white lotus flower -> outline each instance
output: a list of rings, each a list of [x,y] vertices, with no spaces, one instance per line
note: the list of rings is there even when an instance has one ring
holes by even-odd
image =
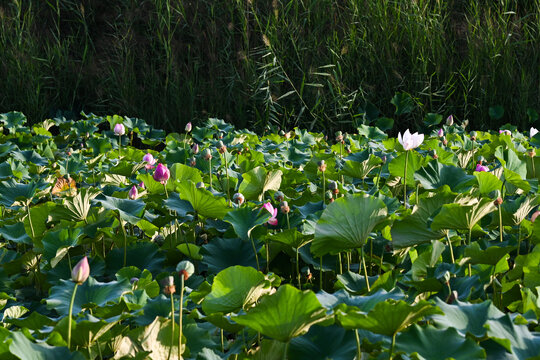
[[[409,129],[407,129],[403,135],[403,138],[401,134],[402,133],[398,133],[398,140],[399,142],[403,147],[406,151],[416,148],[421,145],[424,139],[424,134],[418,134],[417,132],[413,134],[410,133]]]
[[[530,130],[530,136],[531,138],[535,136],[539,131],[539,130],[533,127],[531,127]]]

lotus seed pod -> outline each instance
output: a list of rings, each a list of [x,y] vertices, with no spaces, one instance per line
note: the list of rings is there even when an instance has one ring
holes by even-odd
[[[276,191],[274,195],[274,200],[275,198],[276,202],[282,202],[284,199],[284,193],[280,191]]]
[[[161,281],[163,288],[164,286],[163,291],[165,295],[170,295],[175,293],[176,291],[174,283],[174,277],[172,276],[167,276]]]
[[[534,149],[532,150],[527,154],[532,158],[534,158],[536,155],[536,153]]]
[[[503,203],[503,199],[500,197],[499,197],[493,202],[495,206],[498,206],[502,204]]]
[[[280,204],[280,209],[283,214],[286,214],[290,212],[290,208],[287,201],[282,201]]]
[[[212,159],[212,154],[210,150],[210,149],[207,148],[203,150],[202,155],[203,159],[207,160],[208,161]]]
[[[193,157],[189,159],[189,162],[191,167],[195,167],[197,163],[196,160],[197,159]]]
[[[240,193],[235,193],[233,196],[233,201],[238,205],[242,205],[244,203],[245,199],[244,195]]]
[[[320,160],[318,163],[318,170],[321,172],[325,172],[327,168],[327,166],[324,160]]]
[[[179,274],[179,276],[183,276],[185,281],[186,280],[195,273],[195,267],[190,261],[184,260],[177,264],[176,270]]]

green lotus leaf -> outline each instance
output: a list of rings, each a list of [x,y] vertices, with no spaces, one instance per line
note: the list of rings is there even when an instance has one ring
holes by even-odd
[[[179,192],[181,199],[190,202],[195,212],[205,217],[221,219],[230,211],[226,199],[221,197],[216,197],[208,190],[201,188],[197,188],[193,182],[189,181],[186,181],[176,185],[176,187]]]
[[[465,173],[462,169],[455,166],[441,164],[437,160],[433,160],[419,170],[414,174],[414,178],[420,182],[425,189],[437,189],[442,186],[447,185],[454,191],[456,191],[461,188],[465,187],[468,182],[475,177]]]
[[[354,332],[346,330],[336,325],[324,327],[315,325],[311,327],[309,331],[303,336],[292,339],[289,347],[288,356],[290,359],[303,360],[324,359],[343,360],[349,360],[354,358],[357,352],[355,336]],[[332,338],[332,342],[327,340]]]
[[[414,110],[416,106],[414,101],[412,97],[408,93],[403,92],[399,93],[396,93],[392,99],[391,98],[391,103],[396,107],[395,114],[398,116],[410,113]]]
[[[128,245],[127,250],[127,259],[126,266],[134,266],[142,270],[146,269],[147,270],[154,273],[162,270],[162,264],[165,258],[165,256],[154,242],[137,242]],[[124,248],[116,248],[108,253],[106,260],[107,268],[114,273],[118,271],[122,267],[124,254]]]
[[[538,355],[538,349],[540,349],[540,335],[531,333],[526,325],[515,325],[511,319],[509,314],[507,314],[497,319],[489,319],[484,326],[488,329],[488,336],[507,350],[512,352],[518,359],[537,359]]]
[[[242,207],[229,212],[227,214],[224,218],[224,221],[231,223],[236,233],[241,239],[245,240],[249,240],[251,232],[255,227],[263,224],[267,222],[271,216],[271,215],[267,210],[263,209],[252,210],[251,208],[247,207]]]
[[[380,289],[370,295],[360,296],[350,295],[349,292],[342,289],[333,294],[329,294],[323,291],[318,293],[317,296],[322,305],[328,309],[332,309],[341,304],[345,304],[351,306],[355,306],[366,312],[371,310],[377,303],[385,301],[387,299],[393,299],[397,300],[404,299],[405,296],[399,288],[395,288],[390,292],[385,291],[387,290]],[[362,278],[361,281],[365,283]]]
[[[70,248],[72,248],[80,244],[80,239],[82,235],[82,228],[63,228],[62,230],[47,232],[42,240],[43,248],[43,254],[45,259],[50,262],[51,267],[54,268],[67,254]]]
[[[508,185],[510,184],[516,187],[521,189],[527,193],[527,192],[531,191],[531,184],[527,181],[519,174],[511,170],[505,168],[503,172],[504,178],[506,182],[505,187],[506,185],[506,188],[513,192],[514,190],[509,187]]]
[[[281,232],[270,234],[267,238],[271,241],[275,241],[289,246],[295,249],[301,247],[307,243],[311,241],[311,237],[305,235],[299,232],[295,229],[288,229]]]
[[[475,242],[466,247],[464,255],[470,258],[469,262],[472,264],[482,264],[495,265],[504,257],[516,248],[513,246],[500,247],[498,246],[491,246],[485,249],[481,249],[479,242]]]
[[[170,181],[174,181],[180,183],[187,181],[192,181],[193,183],[197,183],[203,181],[202,179],[201,172],[197,169],[180,163],[176,163],[171,166],[170,170],[171,176]]]
[[[81,312],[83,308],[102,306],[110,302],[117,303],[124,292],[131,290],[131,286],[128,281],[119,282],[115,281],[104,283],[99,282],[90,276],[87,281],[78,287],[73,307],[73,314],[77,314]],[[70,280],[60,280],[60,284],[56,285],[51,288],[49,297],[45,300],[48,309],[53,309],[62,316],[67,316],[69,312],[69,307],[75,283]]]
[[[188,213],[193,213],[194,210],[190,202],[185,200],[181,200],[178,193],[173,193],[169,194],[169,198],[164,200],[165,207],[170,210],[176,211],[180,218],[186,217]]]
[[[474,304],[463,302],[456,300],[454,304],[448,304],[438,298],[435,298],[436,305],[443,311],[444,315],[438,314],[432,316],[432,320],[438,327],[447,328],[455,328],[459,334],[463,336],[470,334],[479,339],[483,337],[487,331],[485,325],[488,319],[497,319],[503,317],[504,313],[499,310],[489,300],[480,303]]]
[[[475,360],[486,359],[486,351],[474,341],[461,336],[452,328],[440,330],[430,326],[423,328],[415,324],[408,331],[400,334],[396,340],[396,350],[404,352],[408,354],[414,354],[418,356],[418,359],[425,360],[468,359]]]
[[[403,330],[409,326],[417,322],[426,316],[443,313],[424,299],[415,304],[411,305],[402,300],[397,300],[389,299],[375,305],[375,307],[366,313],[355,307],[344,305],[339,305],[336,313],[338,322],[346,329],[356,329],[361,328],[369,331],[388,336],[392,336]]]
[[[143,213],[145,207],[145,203],[141,200],[121,199],[104,195],[101,195],[95,199],[105,208],[113,211],[117,211],[121,219],[131,224],[135,225],[140,220]]]
[[[246,199],[253,200],[257,200],[261,201],[265,192],[269,190],[279,190],[281,184],[282,172],[281,170],[274,170],[267,172],[265,168],[261,167],[257,167],[243,174],[242,173],[243,180],[240,185],[238,191],[244,195]]]
[[[358,248],[363,246],[374,227],[386,219],[387,213],[387,209],[383,201],[370,196],[366,197],[359,195],[354,196],[344,197],[339,198],[328,206],[323,212],[315,228],[315,237],[312,243],[311,248],[312,253],[316,256]]]
[[[240,315],[232,319],[239,324],[247,326],[271,338],[284,342],[288,342],[293,338],[305,334],[312,325],[319,323],[327,319],[326,309],[322,307],[314,293],[310,291],[301,291],[288,284],[280,287],[275,294],[263,297],[257,305],[249,310],[245,315]]]
[[[14,206],[21,206],[29,203],[35,195],[38,188],[38,184],[34,182],[31,182],[27,184],[19,183],[15,182],[12,178],[11,180],[0,182],[0,204],[6,207],[10,208]]]
[[[20,222],[10,225],[5,225],[0,228],[0,235],[5,239],[13,242],[19,244],[32,244],[32,240],[25,230],[24,223]]]
[[[51,346],[45,343],[34,343],[27,338],[22,332],[13,332],[11,336],[12,341],[9,347],[11,353],[21,359],[46,360],[56,360],[60,359],[71,360],[84,360],[85,358],[81,353],[77,352],[71,353],[67,347],[57,347]]]
[[[446,229],[471,230],[478,221],[491,212],[495,211],[496,207],[491,199],[485,198],[478,199],[474,198],[467,198],[463,197],[461,202],[443,205],[441,211],[435,216],[431,225],[431,229],[435,230]]]
[[[203,257],[202,262],[207,266],[210,273],[217,273],[231,266],[240,265],[245,266],[249,266],[256,268],[257,265],[255,256],[253,252],[252,246],[250,241],[243,241],[239,238],[225,239],[227,238],[214,238],[210,243],[203,245],[200,253]]]
[[[214,279],[211,292],[205,298],[202,304],[202,308],[206,314],[217,313],[224,313],[237,312],[241,309],[245,309],[257,301],[259,297],[270,291],[270,287],[263,273],[260,272],[251,267],[237,266],[233,266],[219,272]]]
[[[476,177],[481,195],[486,195],[495,190],[500,190],[503,184],[501,180],[490,172],[474,172],[474,176]]]
[[[407,185],[411,186],[415,184],[415,180],[414,176],[415,172],[421,168],[423,164],[424,160],[420,154],[415,151],[409,151],[408,161],[407,168]],[[400,155],[391,160],[388,165],[388,169],[391,175],[397,177],[401,178],[404,176],[405,162],[407,153],[401,153]]]
[[[514,150],[508,149],[503,150],[503,146],[498,146],[495,151],[494,156],[499,160],[506,170],[509,170],[518,175],[522,179],[526,178],[527,174],[527,169],[526,162],[520,159]]]

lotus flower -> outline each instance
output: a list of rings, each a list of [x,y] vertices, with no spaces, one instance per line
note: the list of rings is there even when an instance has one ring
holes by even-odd
[[[416,133],[412,134],[410,132],[408,128],[403,135],[403,138],[401,134],[402,133],[398,133],[398,139],[399,143],[403,146],[404,150],[408,151],[418,147],[423,141],[424,140],[424,136],[425,135]]]
[[[154,158],[152,154],[148,153],[143,156],[143,162],[144,160],[147,164],[145,166],[146,170],[150,170],[154,168],[154,164],[156,163],[156,159]]]
[[[119,123],[115,125],[114,129],[114,133],[119,136],[121,136],[125,134],[125,128],[123,124]]]
[[[87,257],[86,256],[82,259],[73,267],[71,275],[72,281],[80,285],[86,281],[90,274],[90,269]]]
[[[511,136],[512,134],[510,130],[499,130],[499,134],[503,134]]]
[[[192,123],[190,122],[188,122],[185,127],[185,131],[189,133],[192,129]]]
[[[276,217],[277,217],[278,209],[273,207],[271,203],[268,202],[263,205],[263,208],[267,210],[271,215],[271,217],[268,221],[268,224],[275,226],[278,224],[278,221]]]
[[[483,165],[479,163],[480,164],[477,164],[475,171],[480,172],[485,172],[489,171],[489,167]]]
[[[134,184],[130,190],[128,194],[129,198],[129,199],[133,200],[137,199],[138,195],[138,191],[136,186]]]
[[[164,165],[160,163],[157,166],[153,176],[154,180],[159,182],[164,185],[167,182],[170,177],[170,170]]]
[[[439,129],[437,133],[438,135],[438,137],[443,137],[444,135],[444,131],[441,127],[441,129]]]
[[[535,211],[531,217],[531,222],[533,222],[533,224],[538,216],[539,214],[540,216],[540,211],[536,211],[536,213]]]
[[[539,131],[539,130],[533,127],[531,127],[530,130],[530,136],[531,138],[535,136]]]

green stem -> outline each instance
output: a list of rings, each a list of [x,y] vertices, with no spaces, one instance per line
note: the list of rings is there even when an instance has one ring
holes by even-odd
[[[342,266],[342,261],[341,252],[338,253],[339,269],[339,274],[342,274],[343,273]]]
[[[361,360],[362,356],[361,355],[361,347],[360,340],[358,332],[358,329],[355,329],[356,342],[357,348],[357,359],[360,360]]]
[[[403,180],[404,188],[404,205],[406,209],[407,207],[407,172],[408,162],[409,150],[407,150],[406,155],[404,173],[404,182]]]
[[[378,189],[380,177],[382,172],[383,165],[382,164],[379,168],[379,169],[375,185]]]
[[[287,225],[287,226],[290,231],[290,223],[289,218],[289,214],[288,212],[286,213]]]
[[[323,260],[321,255],[320,260],[320,274],[319,278],[320,288],[321,291],[323,288],[323,278],[322,280],[323,272]]]
[[[207,161],[209,161],[209,181],[210,189],[212,189],[212,163],[211,158]]]
[[[517,252],[517,256],[519,256],[521,241],[521,222],[518,226],[518,243]]]
[[[256,261],[257,269],[258,270],[260,270],[259,259],[258,261],[258,256],[256,248],[255,243],[252,237],[250,235],[250,241],[251,239],[252,246]]]
[[[297,277],[298,287],[301,291],[301,279],[299,267],[299,251],[298,246],[295,250],[296,254],[296,269]]]
[[[468,232],[468,244],[470,247],[471,241],[472,228],[470,228]],[[468,267],[469,273],[469,277],[473,276],[472,275],[472,267],[470,262],[469,261]]]
[[[286,360],[288,357],[287,356],[289,345],[289,341],[287,341],[285,345],[283,356],[283,360]]]
[[[369,291],[370,293],[370,286],[369,279],[366,266],[365,264],[364,253],[363,247],[362,246],[360,250],[361,254],[361,263],[362,261],[361,267],[363,267],[365,280],[368,293]]]
[[[223,155],[223,157],[225,161],[225,169],[227,185],[227,197],[229,204],[230,206],[231,204],[230,192],[229,187],[230,187],[228,169],[228,161],[226,157],[226,153],[228,152],[224,152]]]
[[[372,274],[373,262],[373,239],[370,239],[370,273],[369,271],[370,276],[374,274]]]
[[[531,157],[532,165],[533,174],[533,178],[536,178],[536,174],[535,167],[534,157]]]
[[[323,206],[325,203],[325,173],[323,170],[322,175],[322,196]]]
[[[118,158],[120,161],[121,153],[121,135],[119,135],[119,150],[118,148],[119,152]]]
[[[451,258],[453,265],[455,262],[455,261],[453,249],[451,241],[448,234],[448,230],[446,233],[446,237],[448,242],[448,245],[450,249]]]
[[[163,184],[166,197],[167,200],[168,198],[168,192],[166,187],[166,183]]]
[[[224,352],[224,333],[223,329],[220,329],[220,334],[221,346],[221,350],[223,354]]]
[[[503,242],[503,228],[502,213],[502,209],[501,205],[498,205],[499,219],[500,238],[500,242]]]
[[[398,334],[394,333],[392,336],[392,339],[390,351],[390,360],[392,360],[395,346],[396,339],[396,335]]]
[[[125,228],[123,222],[119,216],[119,218],[120,226],[122,230],[123,234],[124,242],[124,250],[123,263],[123,267],[125,267],[127,263],[127,236]]]
[[[182,360],[182,343],[183,321],[183,306],[184,284],[184,276],[182,273],[180,277],[181,279],[180,299],[179,310],[179,334],[178,355],[178,360]]]
[[[31,217],[31,214],[29,209],[29,205],[27,204],[26,206],[28,217],[30,227],[33,240],[35,238],[35,234]]]
[[[71,336],[72,320],[73,306],[75,298],[78,285],[76,282],[74,287],[71,299],[69,308],[68,327],[68,349],[71,349]]]
[[[270,257],[269,259],[270,253],[269,246],[269,242],[270,241],[266,240],[265,248],[266,252],[266,273],[269,273],[269,269]]]
[[[170,293],[171,307],[171,324],[172,322],[171,329],[171,345],[169,349],[168,358],[169,360],[172,350],[172,349],[174,342],[174,325],[175,321],[174,317],[175,312],[174,311],[174,305],[173,292]]]

